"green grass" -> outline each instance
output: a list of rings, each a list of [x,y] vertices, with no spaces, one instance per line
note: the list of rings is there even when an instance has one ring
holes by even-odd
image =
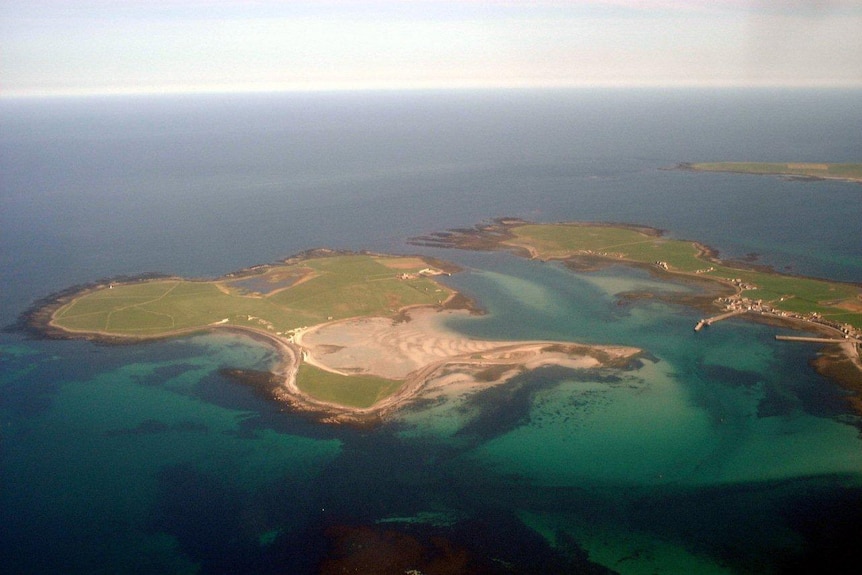
[[[587,250],[597,252],[607,251],[617,252],[629,250],[634,245],[652,242],[651,238],[634,230],[624,228],[583,225],[552,225],[531,224],[517,227],[512,230],[516,237],[524,243],[537,249],[543,257],[562,256],[576,250]]]
[[[816,312],[831,319],[862,328],[862,314],[837,306],[849,303],[862,304],[860,287],[851,284],[742,269],[709,262],[698,257],[698,250],[694,242],[650,236],[631,228],[593,225],[532,224],[512,228],[514,239],[507,242],[515,245],[533,247],[540,258],[563,258],[586,252],[612,259],[650,265],[658,261],[667,262],[671,273],[691,273],[713,267],[713,271],[698,276],[724,280],[738,278],[759,288],[742,293],[745,297],[763,300],[778,309],[802,314]]]
[[[297,385],[301,391],[316,399],[341,405],[359,408],[368,408],[397,391],[404,382],[374,376],[360,375],[345,376],[329,372],[303,363],[299,369],[297,376]]]
[[[192,330],[228,319],[228,325],[251,326],[278,332],[341,318],[376,315],[392,316],[402,307],[413,305],[431,305],[447,298],[453,292],[429,278],[419,276],[409,279],[399,279],[401,273],[416,273],[428,265],[416,258],[379,257],[367,255],[345,255],[309,260],[289,266],[273,266],[267,273],[312,274],[316,277],[262,297],[232,289],[231,281],[240,282],[244,279],[203,281],[161,280],[127,284],[116,284],[83,294],[56,312],[54,322],[57,326],[75,331],[96,332],[122,336],[159,337],[180,330]]]
[[[419,258],[380,257],[367,255],[346,255],[307,260],[293,265],[273,266],[263,274],[277,279],[279,274],[292,279],[283,283],[285,287],[265,295],[250,293],[241,286],[250,284],[246,278],[207,281],[159,280],[107,286],[81,294],[56,312],[53,323],[69,330],[118,336],[153,337],[168,336],[181,330],[194,330],[227,320],[225,325],[246,326],[278,333],[335,319],[363,316],[392,316],[405,306],[422,304],[431,305],[447,298],[453,291],[417,273],[429,265]],[[403,382],[365,375],[341,376],[302,364],[298,374],[298,386],[312,397],[345,406],[362,408],[369,407],[398,390]],[[406,280],[400,277],[403,273],[414,274]],[[290,285],[297,277],[306,280]]]
[[[225,317],[225,312],[238,313],[242,307],[232,297],[222,293],[212,282],[191,282],[179,280],[173,280],[124,285],[115,285],[112,289],[105,288],[82,295],[56,313],[55,325],[77,330],[98,331],[119,335],[158,335],[164,332],[205,326]]]
[[[389,315],[404,306],[437,303],[439,299],[446,299],[451,291],[437,292],[441,287],[435,281],[422,277],[403,281],[396,276],[403,271],[382,264],[375,258],[364,256],[340,256],[305,262],[318,275],[312,279],[275,294],[271,298],[276,305],[315,311],[323,321],[329,317],[336,319],[377,314]],[[418,272],[420,268],[402,270],[406,272]]]
[[[842,164],[830,163],[765,163],[743,162],[714,162],[712,163],[698,163],[690,164],[691,169],[703,171],[735,172],[757,174],[792,175],[812,177],[820,177],[843,178],[858,180],[862,180],[862,163],[846,163]]]
[[[630,228],[590,225],[539,225],[534,224],[517,227],[512,230],[517,239],[512,244],[531,246],[537,250],[539,257],[545,258],[566,257],[579,252],[588,252],[597,255],[643,263],[653,263],[657,261],[664,261],[679,271],[693,271],[705,267],[703,261],[697,258],[698,251],[694,243],[651,236]]]

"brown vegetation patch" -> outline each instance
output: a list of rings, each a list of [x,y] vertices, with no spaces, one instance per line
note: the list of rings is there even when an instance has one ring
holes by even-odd
[[[856,313],[862,313],[862,302],[859,295],[855,301],[850,299],[839,302],[832,304],[835,307]]]
[[[397,259],[393,259],[383,258],[377,261],[390,269],[395,269],[399,270],[404,269],[413,269],[426,267],[426,261],[419,257],[401,257]]]

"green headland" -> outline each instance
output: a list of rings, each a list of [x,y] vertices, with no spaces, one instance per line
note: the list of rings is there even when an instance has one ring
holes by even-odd
[[[292,348],[294,334],[303,328],[356,317],[394,317],[405,309],[417,306],[442,306],[453,301],[454,291],[434,280],[434,276],[446,273],[437,263],[416,257],[396,257],[374,254],[348,254],[317,250],[306,256],[288,259],[279,264],[257,266],[213,280],[192,280],[180,278],[161,278],[122,282],[102,281],[55,301],[45,329],[50,334],[119,342],[171,337],[212,329],[233,329],[255,334],[280,344],[282,353],[291,356],[297,389],[319,400],[349,407],[367,408],[398,390],[401,381],[370,375],[345,375],[304,364],[298,370],[300,351]]]
[[[583,268],[586,262],[614,262],[648,267],[660,275],[694,278],[722,283],[728,288],[736,300],[767,307],[777,316],[816,322],[828,327],[851,330],[862,330],[862,289],[859,285],[783,274],[774,271],[721,262],[710,248],[693,241],[671,239],[663,236],[660,231],[646,227],[586,223],[533,224],[512,219],[505,219],[470,230],[459,230],[413,239],[413,244],[443,247],[459,247],[469,249],[512,249],[536,259],[565,261],[575,267]]]
[[[778,175],[790,177],[809,179],[832,179],[862,183],[862,163],[766,163],[744,162],[714,162],[712,163],[689,163],[679,164],[677,168],[698,171],[726,172],[765,175]]]
[[[693,281],[715,287],[713,296],[689,299],[684,302],[704,310],[704,319],[693,326],[695,331],[728,317],[740,316],[814,332],[816,336],[795,337],[777,336],[778,339],[799,339],[829,344],[837,352],[822,355],[816,368],[862,395],[862,363],[859,349],[862,344],[862,285],[778,273],[770,269],[719,260],[713,250],[697,242],[667,238],[658,230],[647,227],[590,223],[534,224],[513,218],[501,219],[469,229],[454,230],[411,239],[411,244],[475,250],[508,250],[535,259],[561,261],[573,269],[584,270],[613,263],[647,268],[657,276],[670,280]],[[862,412],[862,400],[855,406]]]
[[[280,264],[258,266],[214,280],[194,280],[172,278],[126,283],[105,282],[88,288],[54,311],[50,325],[68,332],[123,338],[159,338],[202,329],[216,325],[251,328],[282,335],[298,328],[350,317],[367,316],[393,316],[404,307],[441,304],[455,293],[434,280],[433,276],[445,273],[421,258],[362,254],[334,254],[323,257],[300,258]]]
[[[528,250],[537,259],[566,259],[576,256],[595,256],[606,259],[651,266],[658,271],[676,275],[710,279],[732,286],[736,300],[772,310],[773,315],[815,321],[819,318],[821,324],[839,328],[862,330],[862,288],[853,284],[781,274],[773,272],[728,265],[712,257],[709,249],[695,242],[670,239],[635,228],[573,224],[557,225],[525,225],[512,228],[512,236],[504,244]]]

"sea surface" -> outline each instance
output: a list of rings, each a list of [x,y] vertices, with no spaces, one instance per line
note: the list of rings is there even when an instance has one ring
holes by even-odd
[[[406,244],[410,237],[511,215],[537,221],[604,221],[643,224],[715,247],[723,258],[745,258],[787,272],[862,283],[862,185],[666,170],[683,161],[859,162],[862,151],[862,92],[846,90],[554,90],[548,91],[410,92],[7,99],[0,101],[0,324],[9,325],[35,301],[61,289],[105,277],[148,272],[210,278],[316,247],[424,253],[460,263],[465,271],[446,280],[481,303],[488,314],[452,325],[482,339],[554,339],[637,346],[647,353],[640,365],[624,370],[540,369],[478,394],[409,406],[384,426],[371,429],[326,426],[288,411],[219,373],[225,367],[267,370],[277,359],[272,348],[239,335],[213,334],[128,346],[31,339],[13,331],[0,335],[0,573],[278,573],[359,572],[622,573],[856,573],[862,557],[862,422],[846,408],[846,393],[808,367],[817,346],[775,342],[776,329],[734,318],[693,334],[699,313],[664,298],[626,299],[625,292],[691,293],[691,286],[660,282],[646,272],[617,266],[585,274],[504,254],[422,248]]]

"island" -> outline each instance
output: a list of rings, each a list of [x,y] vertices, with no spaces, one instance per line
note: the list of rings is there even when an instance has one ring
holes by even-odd
[[[447,285],[440,278],[461,271],[452,264],[427,257],[317,249],[271,264],[259,265],[215,279],[191,279],[154,275],[101,281],[68,289],[43,300],[23,315],[19,325],[44,336],[124,343],[180,336],[211,330],[233,330],[267,341],[279,350],[280,364],[271,372],[225,371],[289,406],[331,423],[375,423],[410,401],[471,392],[510,380],[515,375],[551,364],[574,369],[629,369],[637,367],[642,350],[618,345],[588,345],[565,341],[487,341],[466,337],[447,327],[447,320],[458,315],[482,313],[478,305]],[[769,268],[719,260],[715,251],[699,243],[665,237],[662,231],[644,226],[575,222],[536,224],[516,218],[501,218],[469,228],[438,232],[408,240],[410,245],[473,250],[507,250],[532,259],[560,261],[573,270],[584,272],[612,264],[643,267],[666,281],[695,282],[703,288],[695,295],[658,296],[703,309],[704,317],[693,326],[693,335],[726,318],[738,316],[814,332],[803,336],[775,336],[783,340],[822,343],[828,350],[819,355],[814,368],[854,391],[853,406],[862,414],[862,285],[778,273]]]
[[[614,263],[645,268],[658,277],[671,281],[697,282],[703,289],[703,296],[673,296],[673,301],[702,309],[705,316],[692,327],[695,333],[721,320],[736,316],[812,332],[805,336],[775,336],[778,340],[822,343],[828,348],[815,361],[815,369],[855,392],[850,403],[862,414],[862,362],[859,355],[862,342],[862,285],[779,273],[769,268],[719,260],[716,251],[697,242],[667,238],[661,230],[643,226],[584,222],[547,223],[537,224],[514,218],[501,218],[471,228],[451,230],[413,238],[409,243],[420,246],[474,250],[507,250],[532,259],[560,261],[573,270],[588,271]]]
[[[693,171],[716,172],[724,172],[763,175],[778,175],[790,179],[813,180],[836,180],[849,182],[862,183],[862,163],[808,163],[804,162],[788,163],[725,162],[713,162],[711,163],[682,163],[677,165],[676,169]]]
[[[504,382],[522,372],[551,364],[571,368],[624,368],[636,365],[640,350],[631,347],[554,341],[486,341],[465,337],[446,327],[446,320],[456,315],[481,313],[474,303],[438,280],[459,270],[451,264],[425,257],[315,249],[273,264],[258,265],[215,279],[197,280],[151,274],[135,278],[115,278],[74,287],[44,299],[21,317],[20,326],[47,337],[88,339],[115,344],[182,336],[212,330],[232,330],[264,340],[277,348],[281,360],[271,373],[227,369],[226,373],[252,385],[291,408],[313,415],[326,423],[375,424],[392,411],[417,398],[431,399],[452,394],[463,394]]]

